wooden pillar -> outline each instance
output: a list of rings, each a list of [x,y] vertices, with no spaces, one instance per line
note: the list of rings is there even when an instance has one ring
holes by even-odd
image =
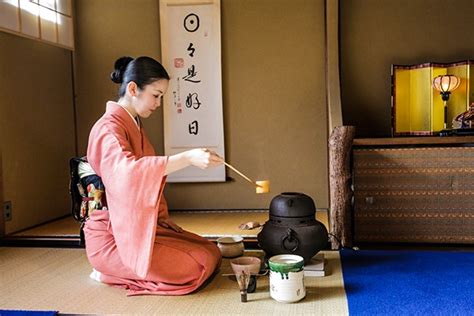
[[[334,127],[343,125],[342,111],[340,85],[339,52],[339,0],[325,0],[326,42],[326,85],[328,114],[328,134],[335,128]]]
[[[329,173],[330,201],[329,220],[331,245],[332,249],[339,249],[341,246],[346,247],[352,247],[352,231],[351,200],[352,196],[351,185],[351,168],[350,163],[352,144],[355,133],[355,126],[339,126],[334,128],[329,138]]]

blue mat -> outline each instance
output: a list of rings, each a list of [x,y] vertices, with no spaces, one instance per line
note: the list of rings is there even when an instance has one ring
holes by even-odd
[[[23,316],[21,315],[30,316],[53,316],[58,314],[58,312],[56,311],[39,311],[21,310],[0,310],[0,316]]]
[[[474,315],[474,252],[432,251],[386,251],[364,250],[357,251],[347,250],[341,250],[341,255],[344,283],[347,296],[350,315]]]

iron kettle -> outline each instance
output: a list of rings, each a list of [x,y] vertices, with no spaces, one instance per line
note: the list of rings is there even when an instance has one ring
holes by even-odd
[[[270,203],[269,214],[269,219],[264,225],[257,237],[259,246],[265,251],[267,258],[275,255],[284,254],[294,254],[302,256],[307,262],[328,244],[328,233],[326,227],[315,218],[316,210],[315,204],[311,197],[303,193],[293,192],[284,192],[274,197]]]

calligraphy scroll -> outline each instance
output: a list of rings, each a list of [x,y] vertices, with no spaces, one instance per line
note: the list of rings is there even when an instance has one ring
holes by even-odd
[[[222,100],[221,67],[220,12],[220,0],[160,0],[160,12],[162,61],[171,78],[168,91],[164,98],[164,133],[165,155],[172,155],[192,148],[205,147],[215,151],[224,158],[224,146]],[[225,170],[222,166],[205,170],[194,168],[188,168],[172,174],[168,178],[168,182],[200,182],[225,181]]]

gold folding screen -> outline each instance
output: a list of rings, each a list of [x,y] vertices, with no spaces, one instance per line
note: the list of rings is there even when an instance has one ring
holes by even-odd
[[[432,81],[436,76],[449,74],[458,76],[461,80],[460,86],[452,92],[447,104],[447,114],[448,128],[450,128],[452,120],[459,114],[467,110],[472,102],[474,102],[473,87],[471,76],[473,72],[473,65],[471,60],[461,62],[445,64],[435,63],[428,63],[416,65],[392,65],[392,133],[394,136],[411,135],[434,135],[443,129],[444,117],[444,107],[442,99],[438,91],[432,87]]]

